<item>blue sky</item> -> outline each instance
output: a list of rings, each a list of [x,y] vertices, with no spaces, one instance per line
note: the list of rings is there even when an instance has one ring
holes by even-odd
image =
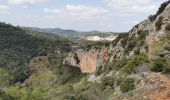
[[[82,31],[88,31],[92,30],[107,31],[121,32],[128,31],[136,24],[145,19],[151,14],[154,14],[157,10],[161,3],[165,1],[166,0],[0,0],[0,21],[13,24],[14,25],[45,28],[56,28],[58,27],[66,29],[72,29]]]

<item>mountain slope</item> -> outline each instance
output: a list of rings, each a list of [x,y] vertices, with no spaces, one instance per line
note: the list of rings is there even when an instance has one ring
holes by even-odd
[[[50,53],[55,53],[56,50],[61,50],[64,52],[69,50],[69,45],[68,41],[58,37],[59,36],[53,36],[53,38],[49,37],[51,36],[46,36],[39,33],[28,33],[25,31],[19,28],[4,23],[0,23],[0,63],[0,67],[10,70],[10,73],[13,74],[16,82],[19,81],[23,82],[30,74],[31,72],[27,66],[31,58],[38,56],[46,56]]]

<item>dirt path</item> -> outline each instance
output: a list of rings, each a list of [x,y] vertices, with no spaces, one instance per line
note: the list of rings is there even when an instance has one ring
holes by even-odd
[[[163,83],[161,87],[159,88],[161,89],[159,89],[153,93],[152,97],[151,95],[151,100],[170,100],[170,78],[169,80],[166,76],[159,74],[158,75],[159,80]]]

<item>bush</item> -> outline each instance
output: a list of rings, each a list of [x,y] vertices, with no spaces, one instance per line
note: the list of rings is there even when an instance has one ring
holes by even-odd
[[[126,65],[121,69],[121,73],[131,74],[133,71],[134,73],[135,67],[137,67],[137,62],[134,60],[130,60],[132,61],[128,61]]]
[[[135,81],[133,78],[127,78],[126,80],[121,83],[120,88],[120,89],[123,93],[128,92],[131,90],[135,89],[135,83],[134,85]]]
[[[128,59],[124,58],[122,58],[122,59],[114,61],[115,62],[111,65],[113,65],[115,70],[117,71],[121,69],[121,68],[127,64]]]
[[[115,81],[113,77],[109,76],[111,77],[106,77],[102,80],[101,85],[102,85],[102,89],[103,91],[106,87],[110,86],[109,87],[113,88],[114,86],[114,81]]]
[[[158,31],[161,29],[163,22],[163,17],[161,15],[155,24],[156,27]]]
[[[45,94],[48,92],[48,88],[37,88],[31,89],[33,88],[23,87],[17,86],[15,87],[10,87],[5,89],[6,96],[7,95],[8,95],[13,98],[16,98],[14,99],[10,99],[13,100],[47,100],[44,98],[49,97]]]
[[[153,67],[151,67],[151,70],[155,72],[162,72],[164,69],[166,65],[166,64],[165,60],[164,60],[160,58],[160,59],[155,60],[153,64]]]
[[[0,100],[18,100],[8,95],[3,91],[0,90]]]
[[[2,87],[3,88],[5,86],[9,86],[11,83],[13,79],[13,77],[5,70],[6,69],[0,68],[0,89]]]
[[[121,44],[124,49],[126,45],[126,44],[128,41],[128,37],[124,37],[121,41]]]
[[[103,72],[102,66],[99,66],[96,71],[95,74],[95,76],[100,76]]]
[[[113,61],[110,65],[110,62],[108,65],[108,63],[104,66],[102,66],[98,67],[97,71],[95,73],[96,76],[98,76],[102,74],[106,74],[113,70],[117,71],[121,69],[125,64],[126,66],[126,64],[128,60],[125,58],[124,58],[117,60],[113,60]]]
[[[130,74],[135,71],[135,68],[139,65],[144,63],[148,63],[148,57],[146,55],[142,54],[135,56],[131,59],[129,59],[125,65],[120,69],[120,73],[123,73]]]
[[[143,44],[145,40],[147,35],[148,35],[148,31],[146,31],[140,30],[140,32],[139,30],[137,34],[140,36],[138,36],[138,40],[142,41],[141,45],[142,44]]]

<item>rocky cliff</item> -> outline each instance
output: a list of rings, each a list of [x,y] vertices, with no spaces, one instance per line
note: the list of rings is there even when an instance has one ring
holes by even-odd
[[[98,66],[103,66],[107,58],[107,48],[104,48],[103,46],[103,48],[99,50],[100,49],[95,49],[93,48],[88,51],[82,50],[84,49],[79,49],[71,53],[70,52],[66,59],[66,61],[70,64],[74,66],[80,67],[82,71],[83,72],[87,73],[91,73],[95,72]]]
[[[169,48],[168,42],[169,42],[167,37],[169,36],[168,26],[170,23],[170,5],[168,0],[167,2],[163,3],[156,14],[157,15],[149,16],[148,19],[143,21],[132,28],[133,29],[128,32],[128,34],[121,34],[108,46],[103,46],[102,49],[93,49],[93,46],[89,51],[85,51],[82,49],[78,49],[69,54],[69,55],[66,59],[66,61],[72,65],[76,66],[81,68],[83,72],[85,72],[90,73],[95,72],[98,67],[103,66],[108,62],[112,63],[111,62],[116,59],[128,58],[139,54],[144,53],[149,55],[150,59],[152,59],[153,53],[158,52],[158,45],[162,45],[160,46],[159,47],[159,51],[162,52],[166,52],[167,55],[170,52],[162,48]],[[164,43],[161,42],[161,39],[166,40],[168,41],[163,41]]]

